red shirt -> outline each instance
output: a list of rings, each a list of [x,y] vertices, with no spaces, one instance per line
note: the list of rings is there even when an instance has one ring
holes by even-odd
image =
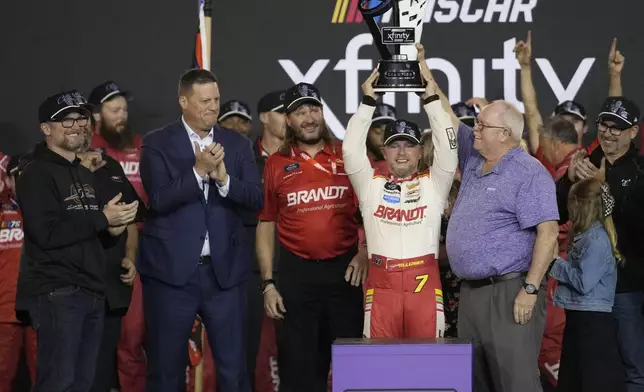
[[[556,173],[556,169],[553,164],[544,157],[542,148],[543,147],[539,146],[535,154],[535,158],[539,160],[552,176],[554,177]],[[597,148],[600,146],[599,139],[595,137],[590,145],[585,148],[588,156]]]
[[[22,217],[14,201],[7,204],[0,204],[0,323],[17,323],[18,321],[15,316],[15,302],[20,260],[21,249],[24,237]]]
[[[118,150],[110,146],[97,131],[93,136],[91,149],[100,149],[120,163],[123,169],[125,174],[141,199],[147,206],[147,196],[142,183],[139,170],[139,166],[142,137],[137,135],[133,139],[133,147],[120,150]]]
[[[279,153],[273,154],[267,159],[264,174],[265,199],[263,208],[258,217],[263,221],[276,221],[279,241],[288,250],[305,259],[318,260],[330,259],[345,253],[357,245],[357,225],[355,217],[357,209],[354,193],[348,177],[345,172],[340,143],[336,143],[332,146],[326,146],[313,158],[296,148],[292,149],[291,154],[285,156]]]

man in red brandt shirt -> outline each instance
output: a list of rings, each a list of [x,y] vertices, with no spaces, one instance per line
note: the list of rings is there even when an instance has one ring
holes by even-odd
[[[12,390],[12,384],[17,372],[19,361],[24,351],[31,379],[31,385],[35,385],[36,365],[36,334],[33,328],[18,321],[15,315],[15,302],[21,250],[24,236],[22,218],[15,200],[15,181],[18,165],[18,158],[5,156],[3,161],[8,161],[3,181],[4,188],[0,197],[0,392],[8,392]]]
[[[259,264],[263,280],[261,287],[266,312],[272,318],[282,320],[278,343],[280,383],[280,392],[326,392],[331,354],[331,344],[335,338],[361,338],[363,321],[361,284],[366,276],[366,255],[364,251],[357,257],[357,239],[356,206],[353,190],[344,168],[341,144],[334,141],[324,121],[321,97],[316,87],[306,83],[300,83],[286,90],[285,101],[287,128],[285,143],[279,151],[267,159],[264,176],[265,198],[264,208],[259,216],[256,244]],[[277,285],[273,278],[273,255],[276,247],[280,248],[280,270]],[[275,243],[275,229],[278,233],[279,244]]]
[[[96,132],[93,137],[91,148],[104,152],[120,163],[126,176],[136,191],[141,200],[147,205],[147,196],[142,185],[139,169],[139,164],[141,145],[141,136],[133,134],[128,124],[128,103],[132,97],[130,93],[122,89],[114,81],[107,81],[93,88],[89,96],[88,102],[96,108],[93,115],[96,122]],[[144,336],[145,328],[142,305],[142,295],[140,278],[137,273],[133,286],[132,296],[128,312],[123,318],[121,334],[118,350],[118,364],[119,380],[122,392],[141,392],[145,390],[146,363],[144,345]]]

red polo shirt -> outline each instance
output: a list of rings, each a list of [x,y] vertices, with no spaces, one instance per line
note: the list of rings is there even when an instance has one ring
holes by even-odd
[[[357,245],[357,224],[355,218],[357,209],[354,193],[344,167],[340,143],[335,143],[331,146],[326,146],[314,158],[294,147],[289,155],[273,154],[267,159],[264,174],[265,199],[263,209],[258,216],[261,221],[276,221],[279,241],[290,251],[304,259],[329,259],[345,253]]]
[[[543,147],[539,146],[535,154],[535,158],[539,160],[552,176],[554,177],[556,173],[556,169],[553,164],[544,157],[542,148]],[[588,156],[597,148],[600,146],[598,138],[594,138],[590,145],[585,148]],[[569,167],[569,162],[568,165]]]
[[[0,323],[17,323],[15,315],[15,305],[16,291],[19,272],[20,256],[24,237],[22,217],[17,206],[14,202],[4,199],[0,205]]]
[[[133,147],[120,150],[111,147],[102,137],[97,131],[93,136],[91,149],[99,149],[103,151],[108,155],[120,163],[126,176],[143,202],[147,205],[147,195],[144,189],[140,176],[139,165],[142,139],[141,136],[135,135],[133,139]]]

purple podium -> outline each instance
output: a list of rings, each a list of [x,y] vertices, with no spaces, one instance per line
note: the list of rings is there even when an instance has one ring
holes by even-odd
[[[333,392],[401,392],[405,391],[426,392],[471,392],[473,373],[473,347],[470,341],[465,339],[337,339],[332,348],[332,370]]]

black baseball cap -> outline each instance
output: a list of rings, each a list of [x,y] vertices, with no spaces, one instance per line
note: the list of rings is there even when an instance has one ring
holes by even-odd
[[[122,89],[113,81],[107,81],[95,87],[92,90],[89,96],[89,102],[96,107],[100,107],[101,104],[112,99],[116,97],[121,96],[125,97],[128,101],[132,99],[131,93]]]
[[[451,105],[452,110],[456,116],[459,120],[476,119],[477,115],[475,108],[467,105],[463,102],[459,102]]]
[[[236,116],[241,117],[250,121],[252,120],[250,109],[248,105],[238,100],[230,100],[221,105],[220,115],[217,121],[221,121],[227,118],[232,116]]]
[[[386,126],[384,133],[384,145],[387,145],[392,142],[399,139],[407,139],[417,144],[421,144],[422,133],[417,124],[410,121],[402,120],[396,120]]]
[[[598,121],[610,121],[616,124],[616,128],[624,130],[639,124],[640,110],[638,106],[631,100],[625,97],[608,97],[603,103],[600,114],[598,116]]]
[[[577,102],[570,100],[566,101],[562,102],[556,106],[554,110],[553,115],[561,115],[568,114],[573,115],[579,118],[585,122],[587,117],[586,114],[586,110],[582,105]]]
[[[321,97],[319,91],[314,85],[307,83],[299,83],[286,90],[284,101],[285,110],[288,114],[293,111],[298,107],[304,103],[313,104],[318,106],[322,106]]]
[[[380,103],[376,105],[376,107],[372,119],[372,125],[385,124],[396,120],[396,111],[394,106],[388,104]]]
[[[257,107],[257,112],[260,113],[269,112],[273,112],[284,113],[285,109],[284,105],[285,91],[281,90],[279,91],[273,91],[266,94],[259,100]]]
[[[57,121],[63,118],[70,112],[77,112],[88,115],[91,111],[93,107],[77,90],[69,90],[47,97],[41,104],[38,110],[39,122],[42,123],[50,121]]]

